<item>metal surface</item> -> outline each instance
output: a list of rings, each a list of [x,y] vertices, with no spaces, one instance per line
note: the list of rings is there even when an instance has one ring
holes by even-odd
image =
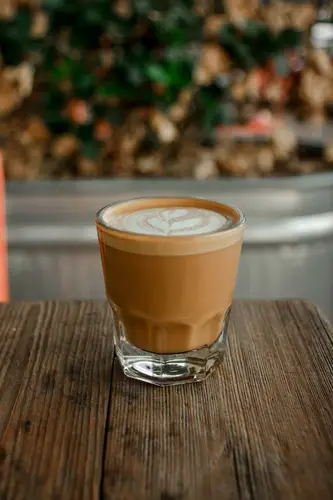
[[[94,216],[98,209],[111,202],[139,196],[163,195],[197,196],[226,202],[239,207],[246,215],[248,224],[246,229],[243,254],[239,273],[236,296],[240,298],[305,298],[318,304],[329,317],[333,318],[333,174],[322,174],[312,176],[255,180],[221,179],[209,181],[181,180],[117,180],[13,183],[7,184],[7,209],[11,295],[13,299],[35,300],[40,299],[103,298],[104,292],[94,222]]]

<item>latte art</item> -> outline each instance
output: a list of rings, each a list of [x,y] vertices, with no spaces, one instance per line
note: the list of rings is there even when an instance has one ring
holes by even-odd
[[[111,228],[136,234],[162,236],[184,236],[208,234],[228,229],[232,224],[232,220],[212,210],[190,207],[175,207],[171,208],[155,208],[139,210],[134,212],[121,214],[107,213],[103,214],[103,222]]]

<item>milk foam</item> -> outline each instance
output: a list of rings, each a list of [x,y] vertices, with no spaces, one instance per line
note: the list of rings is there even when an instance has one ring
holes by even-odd
[[[210,210],[192,207],[153,208],[138,210],[133,212],[116,214],[111,207],[102,214],[102,221],[109,227],[118,230],[138,234],[156,236],[185,236],[209,234],[225,230],[232,226],[232,220],[219,213]]]

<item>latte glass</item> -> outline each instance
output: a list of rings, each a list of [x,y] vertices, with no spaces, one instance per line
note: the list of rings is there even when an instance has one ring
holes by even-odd
[[[116,353],[125,374],[130,377],[163,386],[204,380],[221,362],[224,352],[231,307],[242,243],[245,220],[241,211],[231,206],[203,199],[189,198],[159,198],[155,197],[130,200],[109,205],[98,212],[96,222],[107,297],[113,313],[113,331]]]

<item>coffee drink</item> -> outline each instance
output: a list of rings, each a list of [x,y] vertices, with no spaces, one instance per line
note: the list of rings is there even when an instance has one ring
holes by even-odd
[[[225,329],[232,300],[242,242],[244,222],[241,212],[234,208],[211,201],[187,198],[144,198],[115,204],[102,209],[97,216],[97,227],[107,296],[114,315],[116,348],[121,361],[132,348],[131,356],[147,357],[146,364],[138,363],[147,372],[149,363],[155,363],[155,375],[149,375],[149,381],[158,378],[159,369],[162,380],[171,378],[162,371],[172,364],[172,358],[186,360],[194,350],[198,359],[202,350],[208,353],[221,336],[225,336]],[[170,375],[173,382],[177,381],[177,377]],[[136,378],[147,379],[142,374]]]

